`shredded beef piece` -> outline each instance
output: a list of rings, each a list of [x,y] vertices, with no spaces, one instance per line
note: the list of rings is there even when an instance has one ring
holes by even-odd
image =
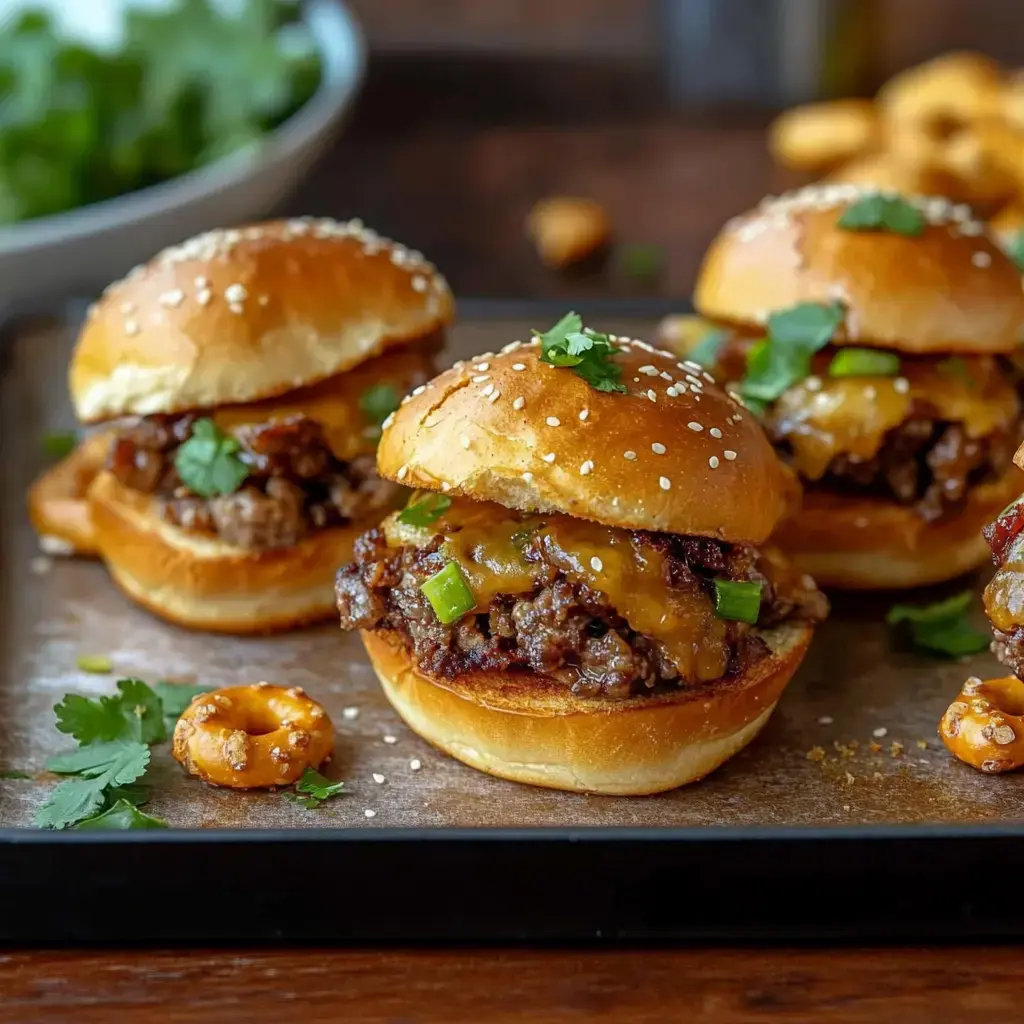
[[[108,468],[124,486],[157,496],[161,517],[182,529],[216,535],[228,544],[255,549],[269,549],[294,545],[313,530],[338,525],[393,508],[402,488],[377,476],[374,456],[368,454],[344,463],[334,457],[318,422],[298,416],[272,423],[243,427],[236,434],[251,473],[237,493],[207,499],[191,493],[178,476],[174,463],[177,448],[189,438],[195,415],[146,417],[121,429],[112,447]]]
[[[338,572],[336,590],[342,628],[389,630],[403,636],[419,668],[430,676],[452,677],[476,670],[529,671],[544,674],[564,683],[574,693],[616,699],[686,683],[672,659],[656,640],[634,631],[602,594],[571,580],[544,559],[544,539],[535,535],[528,542],[523,557],[535,568],[533,592],[497,596],[485,612],[468,615],[448,627],[440,623],[419,586],[447,563],[437,536],[424,548],[390,548],[381,532],[373,529],[358,540],[353,561]],[[809,582],[783,598],[757,567],[757,550],[703,539],[637,532],[632,535],[634,543],[659,550],[665,557],[666,583],[682,592],[711,588],[715,577],[756,580],[762,583],[762,621],[768,625],[791,619],[818,621],[828,612],[826,600]],[[740,672],[768,653],[766,645],[743,623],[729,622],[727,636],[730,652],[729,673]]]

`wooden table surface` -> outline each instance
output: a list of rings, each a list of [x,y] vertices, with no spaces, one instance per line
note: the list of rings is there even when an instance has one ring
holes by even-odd
[[[422,250],[443,269],[460,295],[577,297],[638,294],[687,296],[703,249],[724,219],[789,181],[773,169],[763,149],[762,116],[685,118],[662,105],[650,69],[496,65],[476,62],[377,60],[354,124],[308,182],[286,203],[286,212],[362,217],[375,228]],[[250,1024],[261,1020],[451,1022],[688,1021],[937,1021],[1011,1020],[1019,1015],[1021,951],[1005,947],[957,949],[710,949],[596,951],[125,951],[0,953],[0,1022],[111,1024],[122,1021],[176,1021]],[[522,219],[534,199],[555,191],[595,196],[607,205],[622,241],[654,243],[666,252],[666,271],[656,283],[641,285],[606,272],[564,277],[540,268],[522,234]]]

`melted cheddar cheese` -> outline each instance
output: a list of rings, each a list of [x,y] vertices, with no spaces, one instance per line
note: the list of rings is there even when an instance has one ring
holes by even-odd
[[[550,577],[550,566],[564,574],[570,582],[583,584],[603,595],[632,629],[661,643],[686,680],[704,681],[720,678],[727,670],[730,652],[727,640],[728,623],[716,617],[712,600],[704,591],[671,589],[666,582],[665,557],[650,546],[636,542],[630,532],[559,514],[522,515],[497,504],[456,500],[437,522],[422,530],[403,526],[394,515],[384,523],[384,532],[391,545],[421,545],[440,533],[445,554],[458,564],[476,600],[476,612],[486,611],[496,596],[530,593],[539,580]],[[525,541],[536,534],[533,546],[543,552],[543,562],[529,561],[523,555]]]

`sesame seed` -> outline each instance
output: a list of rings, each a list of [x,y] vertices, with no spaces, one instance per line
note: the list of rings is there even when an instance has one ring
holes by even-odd
[[[473,367],[477,371],[482,373],[487,371],[489,368],[489,363],[483,362],[478,364]]]
[[[185,296],[183,291],[179,289],[175,289],[164,293],[159,296],[159,304],[172,308],[178,307],[184,300]]]
[[[396,475],[398,480],[404,480],[408,473],[408,466],[404,465],[400,467]]]
[[[237,315],[244,313],[244,306],[238,303],[230,303],[229,306],[229,310],[233,313]]]
[[[893,382],[893,386],[895,391],[900,394],[908,394],[910,386],[908,378],[902,377],[896,377]]]
[[[550,452],[542,456],[542,460],[550,464],[554,462],[556,457],[554,452]]]
[[[717,456],[711,456],[708,461],[711,469],[717,469],[720,463]]]
[[[660,371],[662,372],[658,375],[662,378],[670,382],[671,382],[675,379],[666,371]]]
[[[703,368],[698,362],[691,360],[686,360],[680,363],[677,363],[678,368],[685,370],[689,370],[695,373],[701,373]]]
[[[633,382],[639,383],[640,382],[640,378],[638,377],[634,377],[633,380]]]
[[[495,390],[488,398],[488,402],[492,404],[499,399],[501,394],[500,390]]]
[[[355,706],[347,706],[342,709],[342,715],[344,719],[350,721],[356,719],[359,714],[359,708]]]
[[[603,570],[603,563],[601,559],[597,556],[593,556],[590,561],[591,568],[596,572],[599,572]]]
[[[377,812],[374,810],[367,807],[364,811],[364,816],[367,818],[371,818],[375,817]]]
[[[412,396],[418,396],[426,391],[426,385],[420,385],[413,389],[411,393]]]
[[[441,488],[442,492],[448,492],[451,488],[451,484],[446,481],[442,481]]]
[[[687,425],[689,429],[696,432],[700,432],[704,429],[702,425],[695,421],[690,421]]]
[[[243,285],[235,283],[229,286],[225,291],[225,298],[230,303],[242,303],[247,297],[247,291]]]
[[[472,383],[481,383],[485,382],[489,380],[489,375],[484,374],[482,375],[476,375],[471,378]]]
[[[372,777],[373,781],[379,785],[384,783],[386,780],[384,775],[380,773],[372,773]]]
[[[990,266],[992,261],[991,255],[987,252],[983,251],[977,251],[972,256],[972,264],[979,268],[986,268]]]
[[[495,388],[493,383],[489,383],[482,391],[481,394],[486,397],[490,395],[494,392]]]
[[[671,482],[668,477],[661,476],[659,479],[659,485],[662,490],[669,490],[671,486]]]
[[[670,387],[666,389],[666,394],[671,397],[678,397],[679,393],[674,386],[670,386]]]
[[[202,290],[208,288],[208,279],[204,276],[200,275],[195,277],[194,284],[196,288]]]
[[[124,323],[124,330],[126,335],[131,336],[136,336],[139,332],[139,326],[137,322],[133,320],[126,320]]]
[[[882,738],[886,736],[888,731],[886,727],[879,727],[873,730],[872,735],[876,738]]]
[[[591,460],[585,460],[580,466],[579,471],[581,475],[587,475],[594,469],[594,462]]]
[[[463,448],[467,450],[470,448],[470,441],[469,437],[465,435],[461,435],[460,440]]]
[[[525,371],[526,367],[525,364],[520,363],[516,363],[511,366],[514,371]]]
[[[520,396],[513,400],[512,406],[516,410],[521,410],[525,405],[525,399]]]
[[[385,734],[383,737],[383,742],[389,745],[393,745],[397,743],[397,737],[391,734]]]
[[[700,379],[696,377],[691,374],[687,373],[685,376],[685,380],[690,384],[694,384],[703,387],[703,383]]]
[[[411,284],[414,291],[421,293],[427,291],[428,287],[428,280],[421,275],[414,275],[411,280]]]
[[[382,429],[386,429],[390,427],[394,421],[395,417],[395,413],[393,412],[388,414],[388,415],[382,423],[381,426]]]
[[[626,450],[623,454],[626,459],[632,461],[636,459],[637,455],[635,451],[630,450]]]
[[[584,422],[588,419],[589,415],[589,410],[585,408],[580,411],[579,416],[580,421]]]
[[[522,474],[522,478],[524,482],[528,483],[532,483],[534,478],[533,473],[529,471],[524,471]]]
[[[651,446],[652,451],[656,454],[665,454],[666,450],[665,445],[659,442],[654,442]]]
[[[715,381],[714,377],[707,372],[703,370],[702,376],[706,382],[713,385]]]
[[[658,371],[656,367],[652,365],[646,365],[640,367],[638,372],[650,376],[658,376]]]
[[[409,766],[412,771],[419,771],[422,767],[422,762],[418,759],[413,759],[409,762]]]
[[[709,430],[710,436],[716,439],[721,439],[723,435],[721,429],[714,427]]]
[[[689,390],[693,393],[698,396],[702,394],[702,390],[700,385],[695,384],[691,384]]]
[[[545,421],[547,425],[552,427],[556,427],[560,426],[560,422],[559,418],[552,416],[548,416]]]
[[[207,306],[211,300],[212,294],[209,289],[202,289],[197,293],[196,298],[199,305],[203,307]]]
[[[656,394],[651,388],[645,393],[651,402],[656,402]]]
[[[736,451],[732,450],[725,450],[723,453],[724,458],[728,461],[735,461],[737,457]]]
[[[816,376],[809,376],[805,381],[805,386],[807,390],[814,392],[820,391],[823,385],[821,379]]]

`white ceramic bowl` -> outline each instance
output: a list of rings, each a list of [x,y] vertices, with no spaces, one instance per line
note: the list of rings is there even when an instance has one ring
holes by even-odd
[[[259,143],[192,172],[151,187],[57,215],[40,218],[0,229],[0,306],[16,305],[44,296],[55,300],[74,295],[92,294],[162,248],[209,228],[257,219],[267,214],[296,184],[341,125],[356,96],[364,71],[367,50],[359,26],[345,5],[335,0],[312,0],[304,12],[322,59],[322,80],[318,91],[299,111]]]

